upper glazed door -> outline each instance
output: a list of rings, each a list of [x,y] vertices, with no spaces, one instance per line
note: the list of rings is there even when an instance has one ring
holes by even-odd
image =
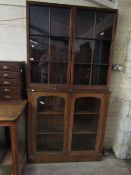
[[[38,85],[48,89],[52,88],[57,89],[58,87],[61,88],[67,88],[69,85],[69,72],[70,54],[69,50],[70,46],[70,16],[71,12],[70,8],[44,6],[36,5],[30,5],[29,8],[29,62],[30,68],[29,66],[30,74],[30,83],[34,86],[38,86]]]
[[[116,13],[112,11],[107,11],[100,9],[95,9],[77,8],[74,13],[75,15],[75,20],[73,32],[73,43],[72,62],[73,62],[72,66],[71,87],[83,89],[86,88],[91,87],[91,88],[99,86],[104,86],[108,85],[109,75],[109,71],[111,67],[111,52],[112,54],[111,48],[113,41],[114,37],[114,33],[116,21]]]
[[[117,11],[115,10],[104,9],[84,7],[79,7],[55,5],[41,5],[29,3],[29,27],[28,34],[29,32],[28,43],[28,56],[29,84],[29,88],[35,88],[38,90],[61,90],[70,88],[75,89],[102,88],[108,86],[109,82],[109,78],[111,67],[112,48],[113,44],[116,24]]]

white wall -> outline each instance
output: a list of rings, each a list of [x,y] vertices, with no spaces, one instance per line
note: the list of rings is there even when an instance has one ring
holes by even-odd
[[[9,3],[8,2],[7,0],[3,1],[0,1],[0,60],[26,60],[26,25],[25,8],[25,4],[23,4],[22,0],[21,1],[19,0],[18,6],[9,5],[5,5],[5,3]],[[9,1],[10,4],[12,2],[10,1]],[[19,5],[20,3],[20,7]]]
[[[117,112],[118,118],[116,127],[116,131],[114,135],[114,138],[113,147],[117,157],[122,159],[127,158],[131,158],[131,12],[131,1],[129,0],[119,0],[118,6],[119,10],[118,21],[117,31],[115,45],[115,49],[113,62],[117,62],[123,65],[125,70],[121,73],[115,73],[114,71],[112,78],[112,83],[111,88],[112,86],[113,93],[112,97],[114,96],[117,100],[117,105],[118,107]],[[114,107],[116,106],[114,103]]]

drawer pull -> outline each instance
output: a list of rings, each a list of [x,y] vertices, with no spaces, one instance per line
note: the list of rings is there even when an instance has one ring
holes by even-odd
[[[11,75],[8,74],[7,73],[3,74],[3,77],[7,77]]]
[[[5,90],[4,88],[4,92],[10,92],[10,89],[6,88]]]
[[[9,69],[9,67],[5,65],[3,67],[4,71],[5,70]]]
[[[12,97],[8,95],[4,96],[5,99],[11,99]]]
[[[9,85],[11,83],[7,81],[4,81],[3,84],[5,85]]]

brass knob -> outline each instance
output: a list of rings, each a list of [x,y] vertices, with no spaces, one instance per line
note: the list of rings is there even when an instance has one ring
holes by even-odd
[[[3,68],[5,70],[9,68],[8,66],[4,65]]]
[[[6,99],[11,99],[11,96],[7,95],[3,97]]]
[[[8,88],[4,89],[4,92],[9,92],[10,90],[11,89],[6,89]]]
[[[9,85],[11,83],[7,81],[4,81],[3,84],[5,85]]]
[[[4,76],[2,77],[8,77],[10,75],[6,73],[2,75]]]

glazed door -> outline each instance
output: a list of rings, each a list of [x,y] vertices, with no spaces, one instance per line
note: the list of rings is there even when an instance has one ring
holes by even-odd
[[[110,57],[111,55],[111,45],[113,40],[114,34],[114,30],[116,17],[116,13],[112,12],[103,11],[88,9],[80,8],[76,8],[75,14],[73,36],[73,46],[72,61],[72,65],[71,72],[72,70],[71,83],[71,87],[74,88],[85,89],[94,87],[99,86],[106,86],[108,83],[108,77],[111,61]]]
[[[70,27],[71,9],[69,8],[42,5],[41,6],[35,5],[30,5],[29,8],[29,57],[28,62],[29,60],[30,76],[30,82],[32,87],[37,87],[37,91],[39,87],[39,90],[43,88],[43,87],[47,89],[54,90],[61,87],[61,89],[69,86],[70,70],[69,71],[70,57],[70,39],[71,41],[70,34]]]
[[[35,153],[33,154],[41,155],[46,153],[46,155],[51,154],[62,154],[65,152],[66,142],[66,135],[65,133],[67,132],[66,123],[67,104],[67,95],[63,93],[54,93],[56,94],[50,93],[39,92],[37,93],[33,93],[33,103],[34,109],[32,112],[33,118],[33,129],[31,125],[30,128],[32,128],[33,140],[30,141],[33,142],[33,147],[35,148],[31,151]],[[29,142],[30,146],[32,145]]]
[[[104,107],[104,99],[105,97],[99,94],[100,95],[89,95],[82,93],[75,94],[75,93],[71,95],[72,97],[71,105],[72,107],[70,115],[70,135],[68,151],[71,152],[78,152],[83,155],[83,151],[100,151],[101,142],[103,133],[104,124],[104,122],[102,126],[100,126],[103,120],[104,116],[104,112],[102,108]],[[106,100],[105,103],[106,105]]]

